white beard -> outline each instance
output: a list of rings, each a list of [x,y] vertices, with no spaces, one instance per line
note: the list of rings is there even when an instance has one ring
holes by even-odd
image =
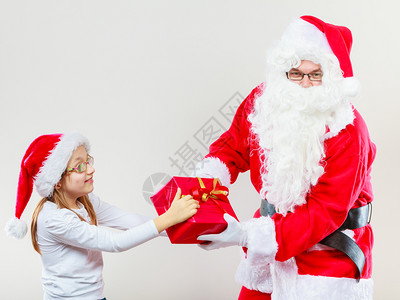
[[[285,214],[290,211],[294,211],[295,206],[306,203],[306,195],[324,172],[324,168],[321,164],[324,157],[324,140],[336,134],[348,124],[353,122],[354,116],[351,105],[342,94],[338,84],[326,82],[322,85],[309,88],[304,88],[282,77],[277,76],[274,81],[268,83],[264,92],[255,102],[254,111],[248,118],[252,126],[252,131],[260,146],[262,185],[260,195],[274,205],[279,213]],[[331,132],[326,135],[327,126]]]

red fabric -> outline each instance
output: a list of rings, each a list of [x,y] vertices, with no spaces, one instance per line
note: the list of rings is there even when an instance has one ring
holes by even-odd
[[[266,294],[258,291],[252,290],[250,290],[243,286],[239,295],[239,296],[238,300],[270,300],[271,298],[271,294]]]
[[[165,229],[172,244],[198,244],[203,242],[197,240],[197,237],[204,234],[215,234],[226,230],[227,224],[223,216],[226,212],[237,219],[237,217],[232,208],[227,197],[221,195],[219,199],[209,199],[205,202],[198,199],[194,196],[195,200],[199,200],[200,206],[197,213],[186,221]],[[164,187],[151,198],[157,212],[160,215],[166,212],[169,208],[179,187],[183,195],[193,194],[200,186],[198,178],[190,177],[173,177]],[[209,178],[201,178],[202,181],[208,191],[213,190],[213,184],[214,180]],[[227,191],[227,188],[217,183],[216,189]]]
[[[337,250],[323,251],[306,251],[342,225],[350,209],[362,206],[372,201],[373,197],[370,179],[371,165],[374,159],[376,151],[375,146],[370,140],[367,128],[364,121],[358,112],[354,110],[355,116],[354,125],[349,125],[336,136],[325,141],[326,157],[324,162],[325,172],[308,194],[304,205],[297,207],[294,213],[288,213],[285,217],[279,213],[273,216],[275,226],[278,249],[275,260],[284,261],[295,256],[298,269],[300,274],[355,278],[356,266],[346,255]],[[210,146],[210,153],[205,157],[217,157],[227,165],[231,174],[231,183],[235,181],[239,172],[250,170],[251,180],[258,193],[262,186],[260,167],[259,145],[249,131],[250,125],[247,117],[253,109],[254,100],[262,94],[264,88],[263,84],[253,90],[249,96],[245,99],[238,109],[230,129]],[[354,239],[366,255],[366,262],[361,278],[370,278],[372,263],[371,252],[373,241],[372,226],[368,225],[355,231]],[[259,216],[258,211],[254,217]]]
[[[19,219],[21,216],[32,194],[33,186],[34,179],[39,172],[43,164],[46,160],[50,153],[55,147],[61,138],[62,134],[53,134],[51,135],[44,135],[40,136],[33,141],[30,145],[25,154],[21,163],[21,168],[19,178],[16,204],[15,217]]]
[[[327,23],[315,17],[311,16],[302,16],[301,19],[310,23],[317,27],[320,31],[324,33],[331,48],[333,52],[338,59],[340,64],[341,69],[343,72],[344,77],[353,77],[353,72],[350,57],[350,53],[352,45],[352,36],[351,32],[348,28],[343,26],[339,26]]]

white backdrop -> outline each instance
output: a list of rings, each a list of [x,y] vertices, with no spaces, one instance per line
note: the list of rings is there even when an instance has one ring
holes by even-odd
[[[289,21],[304,14],[311,14],[331,23],[348,26],[352,30],[354,39],[352,58],[354,72],[363,84],[362,92],[353,102],[365,118],[378,149],[378,154],[373,169],[373,183],[375,194],[373,225],[375,233],[374,261],[375,299],[391,299],[400,293],[400,289],[396,275],[400,264],[397,258],[399,245],[398,204],[394,190],[399,184],[399,163],[395,156],[399,147],[399,103],[397,95],[400,45],[397,30],[398,1],[313,1],[136,1],[130,0],[98,1],[22,0],[0,2],[0,192],[3,208],[0,212],[1,227],[13,215],[20,161],[30,142],[40,134],[77,130],[86,135],[92,143],[92,155],[96,158],[95,192],[104,200],[127,210],[155,216],[155,210],[143,197],[142,191],[145,180],[154,173],[179,174],[179,169],[170,161],[177,158],[184,145],[189,146],[198,156],[206,152],[196,137],[212,117],[224,127],[228,123],[218,110],[226,103],[246,95],[264,79],[266,50],[282,33]],[[159,238],[121,254],[104,254],[105,295],[110,299],[236,299],[241,287],[233,280],[239,257],[239,249],[235,248],[206,252],[193,245],[170,245],[167,238]],[[29,234],[23,241],[11,240],[1,233],[0,278],[0,299],[38,299],[42,298],[40,257],[32,248]],[[242,174],[231,190],[231,201],[241,221],[250,218],[259,204],[259,198],[250,183],[248,174]],[[22,217],[29,222],[39,196],[35,193]]]

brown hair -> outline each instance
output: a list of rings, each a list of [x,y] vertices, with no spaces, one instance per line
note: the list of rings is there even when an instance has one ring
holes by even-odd
[[[55,203],[59,209],[65,208],[75,213],[80,219],[82,221],[86,222],[86,220],[74,211],[68,207],[66,200],[64,196],[63,192],[57,189],[54,189],[53,194],[50,198],[43,198],[37,205],[34,211],[32,216],[31,227],[31,238],[34,250],[35,249],[40,255],[41,253],[37,240],[37,222],[38,216],[45,202],[49,201]],[[97,218],[92,204],[89,199],[88,194],[83,196],[77,199],[84,207],[88,213],[92,225],[97,225]],[[63,181],[65,173],[64,173],[62,179]]]

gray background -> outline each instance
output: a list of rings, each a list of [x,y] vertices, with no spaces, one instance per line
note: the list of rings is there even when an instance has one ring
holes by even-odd
[[[397,150],[400,146],[398,132],[399,102],[397,96],[400,46],[398,36],[398,1],[200,1],[25,1],[0,1],[0,194],[3,207],[0,212],[0,223],[4,224],[13,215],[20,161],[30,142],[40,134],[77,130],[85,134],[92,143],[92,155],[96,158],[95,192],[104,200],[127,210],[155,216],[155,210],[142,196],[142,185],[152,173],[178,174],[178,170],[171,163],[170,159],[187,140],[198,153],[206,152],[194,139],[194,134],[212,117],[223,123],[223,118],[217,111],[237,92],[245,96],[265,78],[265,50],[282,34],[289,21],[304,14],[311,14],[331,23],[348,26],[352,30],[354,38],[352,57],[354,72],[364,86],[361,93],[353,102],[367,121],[373,141],[377,144],[378,154],[373,169],[373,185],[376,197],[372,222],[375,232],[374,265],[375,299],[391,299],[400,293],[396,270],[400,267],[397,257],[399,245],[398,204],[394,190],[399,184]],[[105,295],[110,299],[235,299],[241,287],[233,280],[239,257],[239,249],[232,248],[207,253],[192,245],[170,245],[167,238],[160,238],[121,254],[104,254]],[[0,278],[0,297],[4,299],[38,299],[42,298],[40,257],[32,248],[29,235],[22,241],[11,240],[1,233]],[[231,202],[241,221],[250,218],[260,201],[250,184],[248,174],[243,174],[231,189]],[[28,222],[39,197],[35,192],[23,216]]]

